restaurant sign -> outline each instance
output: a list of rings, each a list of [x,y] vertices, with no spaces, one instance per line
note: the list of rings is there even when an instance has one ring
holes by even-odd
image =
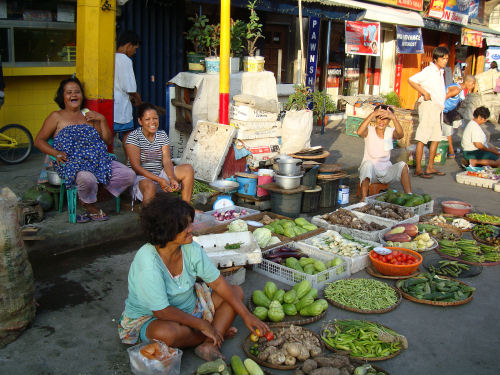
[[[450,22],[467,25],[469,16],[469,10],[470,0],[431,0],[428,16]]]

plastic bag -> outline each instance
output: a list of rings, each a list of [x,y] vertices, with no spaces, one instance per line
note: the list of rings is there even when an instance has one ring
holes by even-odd
[[[282,144],[280,154],[291,154],[302,150],[302,149],[310,147],[310,140],[313,124],[313,115],[312,111],[306,110],[299,111],[287,111],[282,126]]]
[[[155,339],[153,344],[142,343],[134,346],[127,349],[129,356],[132,373],[136,375],[180,375],[180,370],[181,360],[183,352],[179,349],[175,348],[170,348],[164,343]],[[145,348],[153,345],[157,345],[153,356],[158,359],[149,359],[141,353],[141,349]]]

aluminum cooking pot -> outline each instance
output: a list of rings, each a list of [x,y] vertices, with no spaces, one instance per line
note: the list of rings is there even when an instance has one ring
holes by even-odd
[[[300,182],[302,175],[295,176],[291,176],[275,175],[276,184],[281,188],[286,190],[287,189],[292,189],[296,188],[300,186]]]
[[[62,180],[58,174],[54,169],[48,168],[46,169],[49,184],[54,185],[61,185],[62,181]]]
[[[301,159],[297,159],[289,157],[281,157],[277,159],[278,165],[278,174],[285,176],[297,176],[302,174],[302,165],[303,161]]]

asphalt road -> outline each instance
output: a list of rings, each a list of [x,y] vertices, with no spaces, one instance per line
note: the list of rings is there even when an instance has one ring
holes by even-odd
[[[14,374],[33,375],[86,374],[130,374],[127,346],[119,341],[116,327],[127,293],[127,279],[128,269],[135,252],[142,243],[135,241],[126,243],[115,243],[113,247],[84,250],[80,252],[31,260],[36,278],[36,298],[39,305],[35,321],[17,340],[0,351],[0,373],[6,375]],[[473,278],[463,279],[478,289],[473,299],[468,305],[446,308],[423,305],[404,300],[396,310],[383,315],[363,315],[342,310],[329,306],[327,316],[323,321],[338,318],[366,319],[382,323],[407,337],[410,347],[397,357],[377,364],[393,374],[436,374],[445,375],[468,374],[498,374],[500,316],[500,272],[498,267],[484,267],[483,273]],[[235,324],[239,331],[235,338],[225,341],[222,350],[228,358],[234,354],[243,355],[240,345],[248,331],[238,317]],[[247,271],[243,287],[247,296],[255,288],[262,288],[268,279],[252,271]],[[181,374],[190,374],[201,362],[190,349],[185,351],[182,360]],[[322,321],[306,326],[319,333]],[[355,277],[370,277],[362,270]],[[275,371],[276,374],[292,373]]]

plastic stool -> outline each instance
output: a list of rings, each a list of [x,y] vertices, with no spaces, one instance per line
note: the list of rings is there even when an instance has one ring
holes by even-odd
[[[370,196],[378,194],[383,190],[387,190],[389,189],[389,185],[388,184],[376,183],[371,183],[369,186],[369,191],[368,195]],[[357,188],[356,196],[360,197],[361,195],[361,183],[360,183]]]

